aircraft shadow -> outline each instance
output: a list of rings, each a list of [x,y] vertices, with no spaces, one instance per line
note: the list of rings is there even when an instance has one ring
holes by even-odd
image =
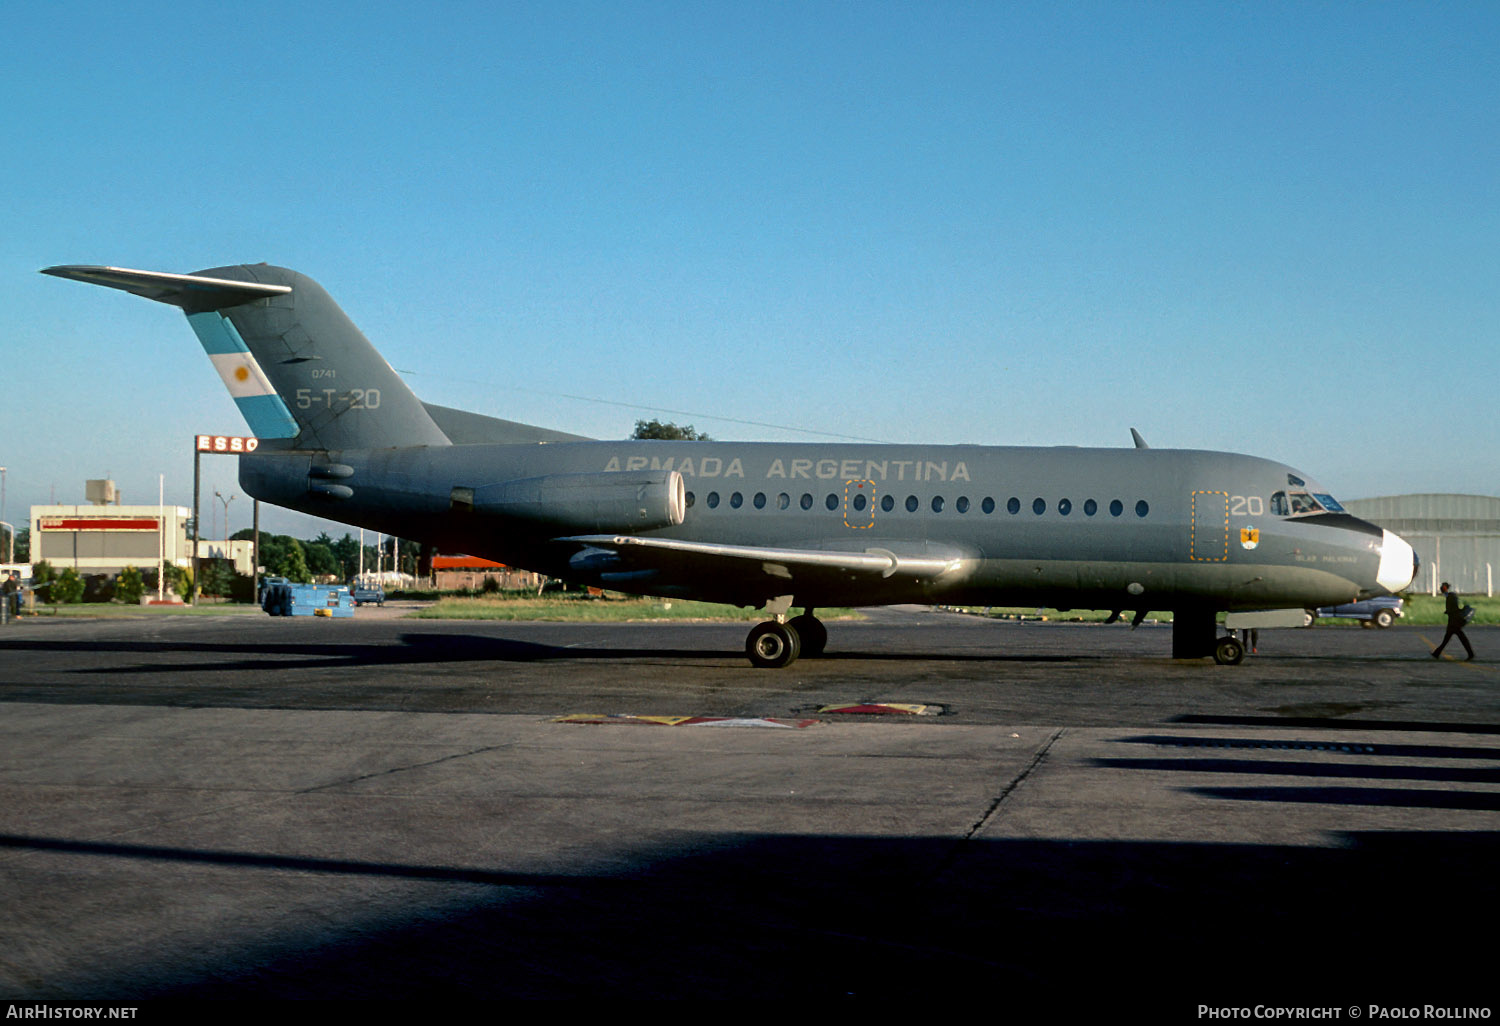
[[[1101,768],[1173,773],[1292,777],[1378,781],[1414,781],[1447,785],[1441,789],[1344,786],[1320,784],[1263,786],[1198,786],[1186,789],[1191,793],[1210,798],[1246,801],[1478,811],[1500,811],[1500,792],[1461,788],[1500,785],[1500,769],[1484,766],[1418,765],[1370,760],[1403,757],[1500,760],[1500,749],[1474,746],[1408,745],[1302,739],[1290,740],[1145,737],[1124,738],[1125,743],[1164,745],[1175,747],[1228,747],[1310,753],[1308,758],[1261,759],[1220,757],[1140,758],[1094,758],[1089,764]],[[1394,729],[1440,731],[1458,728],[1480,732],[1494,732],[1484,725],[1422,724],[1405,723]],[[1393,729],[1389,722],[1338,720],[1319,724],[1338,729]],[[1336,762],[1322,757],[1335,754]]]
[[[1244,715],[1184,714],[1173,718],[1171,722],[1182,724],[1326,729],[1348,731],[1450,732],[1455,733],[1500,734],[1500,724],[1389,719],[1366,719],[1331,716]]]
[[[18,641],[5,646],[10,651],[56,654],[112,656],[202,656],[202,659],[143,660],[133,665],[110,659],[107,665],[72,668],[68,673],[115,675],[132,672],[159,674],[312,669],[340,667],[440,664],[467,662],[535,662],[565,660],[669,660],[675,662],[743,660],[743,649],[560,645],[489,635],[409,632],[392,644],[305,642],[246,643],[181,640]],[[806,661],[836,663],[845,661],[1047,663],[1098,661],[1108,657],[1096,654],[1070,655],[902,650],[898,652],[860,652],[834,651]]]
[[[429,888],[402,911],[344,915],[333,941],[328,931],[260,936],[250,951],[219,944],[155,964],[97,965],[70,984],[98,999],[149,998],[741,998],[910,998],[945,1002],[966,994],[1020,1008],[1041,1000],[1057,1010],[1142,1008],[1187,1019],[1199,1004],[1410,1001],[1463,1005],[1490,1000],[1491,946],[1457,928],[1476,909],[1493,908],[1500,833],[1376,832],[1345,834],[1339,847],[1053,840],[957,841],[951,838],[696,834],[630,857],[626,868],[604,873],[519,873],[392,862],[361,862],[19,837],[2,839],[8,849],[243,868],[447,882],[465,888],[435,901]]]

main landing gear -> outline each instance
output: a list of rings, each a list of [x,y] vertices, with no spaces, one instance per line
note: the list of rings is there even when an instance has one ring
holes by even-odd
[[[816,657],[822,654],[826,646],[828,636],[826,626],[813,615],[813,609],[807,608],[801,615],[785,620],[786,606],[777,614],[769,604],[767,610],[778,618],[757,624],[749,633],[745,647],[750,663],[759,668],[781,668],[789,665],[801,656]]]

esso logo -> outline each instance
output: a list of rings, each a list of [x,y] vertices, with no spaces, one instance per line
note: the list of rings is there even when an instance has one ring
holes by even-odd
[[[219,454],[238,454],[254,452],[258,446],[258,438],[254,437],[207,435],[196,435],[196,451]]]

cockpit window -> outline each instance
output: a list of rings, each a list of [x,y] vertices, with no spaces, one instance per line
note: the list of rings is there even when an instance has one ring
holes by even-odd
[[[1278,516],[1300,516],[1322,512],[1343,513],[1344,509],[1331,495],[1320,493],[1311,493],[1304,491],[1277,491],[1271,498],[1271,513]]]

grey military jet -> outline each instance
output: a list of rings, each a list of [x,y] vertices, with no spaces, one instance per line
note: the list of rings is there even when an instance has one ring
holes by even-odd
[[[57,266],[43,273],[116,288],[181,308],[261,445],[240,459],[240,486],[262,501],[580,582],[643,595],[692,598],[765,609],[768,618],[748,632],[746,654],[756,667],[780,667],[823,652],[828,636],[817,607],[937,602],[1124,610],[1173,612],[1172,656],[1239,663],[1244,647],[1232,636],[1218,636],[1217,612],[1241,626],[1301,623],[1304,610],[1400,591],[1416,576],[1415,553],[1400,537],[1346,513],[1329,493],[1293,467],[1245,455],[1136,446],[1117,449],[837,444],[600,441],[421,402],[318,283],[292,270],[261,264],[221,267],[185,275],[96,266]]]

